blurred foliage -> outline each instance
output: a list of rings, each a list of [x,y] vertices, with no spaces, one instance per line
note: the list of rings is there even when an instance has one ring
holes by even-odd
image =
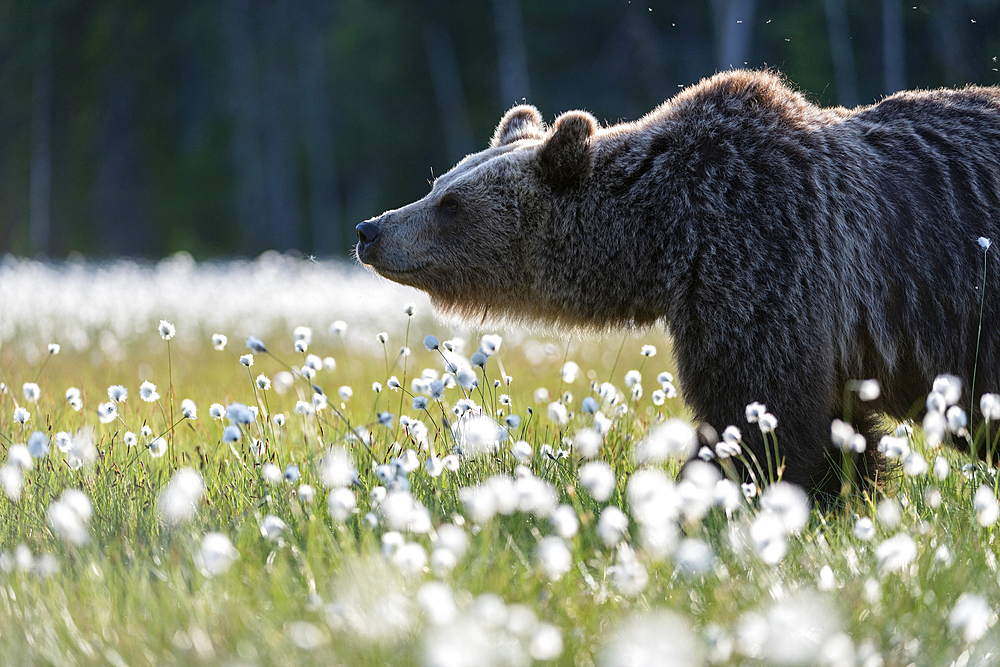
[[[5,0],[0,11],[0,252],[58,257],[77,251],[97,255],[158,255],[184,249],[199,257],[258,253],[267,248],[344,256],[350,251],[356,222],[422,196],[430,176],[447,170],[462,152],[484,148],[501,113],[523,96],[549,119],[570,108],[586,108],[607,122],[636,119],[683,87],[730,65],[777,68],[818,103],[873,102],[891,92],[889,60],[906,88],[997,83],[996,55],[1000,54],[1000,4],[992,0],[940,0],[915,4],[886,0],[814,0],[794,4],[776,0],[593,0],[402,1],[398,0],[224,0],[210,4],[193,0]],[[502,74],[508,64],[516,76],[505,92]],[[833,30],[837,15],[846,19],[846,33]],[[892,25],[902,32],[893,43]]]

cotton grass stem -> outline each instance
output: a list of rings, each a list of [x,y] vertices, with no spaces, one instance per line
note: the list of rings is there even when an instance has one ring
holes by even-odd
[[[608,377],[608,382],[611,382],[618,364],[621,354],[627,340],[627,335],[623,339],[618,351],[616,355],[615,361],[612,367]]]
[[[983,275],[980,298],[980,309],[975,358],[971,387],[970,388],[970,399],[969,422],[971,424],[975,403],[976,374],[978,367],[978,356],[980,345],[984,308],[988,251],[991,244],[991,240],[981,236],[978,241],[984,252],[983,257]],[[972,456],[976,459],[976,445],[974,437],[970,443]]]
[[[170,409],[170,423],[174,425],[174,389],[172,381],[172,365],[170,340],[167,338],[168,372],[168,401]],[[168,429],[169,435],[169,440],[171,455],[172,459],[174,456],[174,447],[173,426]]]

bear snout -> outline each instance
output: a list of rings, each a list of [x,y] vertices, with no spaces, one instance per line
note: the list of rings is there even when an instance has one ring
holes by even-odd
[[[359,245],[358,249],[359,255],[362,253],[376,241],[380,233],[380,229],[377,223],[370,221],[365,221],[356,226],[356,230],[359,241]]]

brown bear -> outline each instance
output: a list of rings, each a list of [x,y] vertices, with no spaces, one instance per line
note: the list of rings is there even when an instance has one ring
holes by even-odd
[[[853,110],[817,107],[771,72],[728,71],[691,86],[638,121],[603,127],[588,113],[570,110],[547,127],[533,106],[516,106],[503,117],[487,150],[470,155],[437,180],[423,199],[358,225],[357,257],[385,277],[427,291],[439,309],[477,320],[491,318],[589,328],[644,327],[663,321],[671,332],[682,391],[696,418],[719,429],[744,424],[747,403],[762,401],[779,420],[776,432],[785,479],[820,492],[838,492],[841,454],[831,446],[831,420],[850,408],[854,424],[867,439],[867,452],[858,462],[870,477],[877,459],[879,413],[901,419],[919,416],[935,375],[948,372],[963,379],[966,392],[976,371],[972,398],[1000,387],[1000,266],[976,239],[997,238],[1000,221],[1000,89],[977,87],[896,94],[874,105]],[[846,382],[876,378],[883,388],[877,400],[844,406]],[[764,462],[763,440],[753,427],[743,429],[747,447]]]

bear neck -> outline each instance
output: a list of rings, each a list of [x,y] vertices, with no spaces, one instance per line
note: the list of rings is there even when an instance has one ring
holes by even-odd
[[[643,328],[669,321],[678,281],[683,275],[693,249],[685,247],[689,237],[675,233],[675,213],[658,196],[655,188],[635,181],[633,171],[645,168],[628,154],[641,151],[639,133],[619,126],[614,133],[593,137],[594,159],[590,175],[579,185],[553,193],[547,228],[541,247],[542,258],[536,265],[545,268],[535,276],[534,292],[538,295],[537,307],[542,311],[532,315],[553,323],[584,329]]]

